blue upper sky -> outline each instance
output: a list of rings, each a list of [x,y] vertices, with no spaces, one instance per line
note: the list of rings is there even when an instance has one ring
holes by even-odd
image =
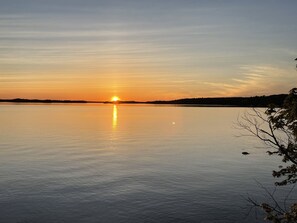
[[[284,93],[294,86],[297,80],[297,73],[294,69],[294,60],[297,56],[297,0],[230,1],[224,0],[203,1],[197,0],[108,0],[104,1],[98,0],[0,0],[0,98],[11,97],[63,98],[105,99],[114,94],[129,99],[142,100],[208,96],[242,96]]]

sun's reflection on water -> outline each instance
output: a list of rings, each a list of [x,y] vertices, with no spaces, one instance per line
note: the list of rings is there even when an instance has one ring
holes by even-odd
[[[117,109],[117,105],[113,105],[113,117],[112,126],[114,130],[117,126],[118,113]]]

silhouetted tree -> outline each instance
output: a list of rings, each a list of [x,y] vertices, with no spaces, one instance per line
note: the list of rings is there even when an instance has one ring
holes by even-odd
[[[272,105],[270,106],[264,111],[255,108],[251,111],[244,114],[240,119],[238,123],[238,126],[264,142],[269,148],[267,152],[270,155],[277,155],[281,157],[284,164],[284,166],[279,166],[279,169],[273,171],[272,175],[279,180],[274,185],[279,186],[292,184],[295,186],[297,182],[297,88],[290,89],[290,91],[284,102],[283,106],[280,107]],[[272,193],[262,186],[273,202],[269,203],[259,203],[249,197],[248,200],[254,207],[260,207],[266,214],[266,220],[277,223],[290,223],[297,222],[297,203],[291,203],[291,206],[287,206],[286,202],[293,191],[294,187],[284,199],[283,206],[274,198],[274,193]]]

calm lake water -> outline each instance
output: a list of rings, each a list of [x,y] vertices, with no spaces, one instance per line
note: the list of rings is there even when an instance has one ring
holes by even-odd
[[[221,222],[263,222],[261,215],[257,221],[253,211],[248,215],[247,203],[244,198],[249,194],[263,201],[263,190],[257,185],[257,181],[272,189],[274,180],[270,173],[282,162],[276,158],[266,156],[264,147],[256,139],[236,136],[240,134],[234,127],[237,117],[247,109],[240,108],[221,108],[127,105],[25,105],[1,104],[0,112],[0,222],[16,223],[79,222],[117,222],[137,223],[144,222],[201,222],[206,223]],[[242,151],[250,152],[250,156],[242,156]]]

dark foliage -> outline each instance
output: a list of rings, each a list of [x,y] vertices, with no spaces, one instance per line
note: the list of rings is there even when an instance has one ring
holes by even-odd
[[[246,113],[238,122],[239,127],[249,132],[253,136],[255,136],[265,143],[269,148],[267,152],[270,155],[277,155],[281,157],[284,164],[284,166],[279,166],[279,170],[274,170],[272,175],[279,180],[275,184],[278,186],[293,184],[297,183],[297,88],[293,88],[285,99],[283,104],[281,107],[272,105],[263,112],[260,110],[255,108],[250,112]],[[279,223],[286,223],[297,222],[297,203],[292,203],[290,207],[281,208],[278,202],[274,198],[272,193],[271,196],[273,204],[264,203],[260,204],[251,199],[248,200],[256,207],[260,207],[266,214],[266,219],[272,222]]]

